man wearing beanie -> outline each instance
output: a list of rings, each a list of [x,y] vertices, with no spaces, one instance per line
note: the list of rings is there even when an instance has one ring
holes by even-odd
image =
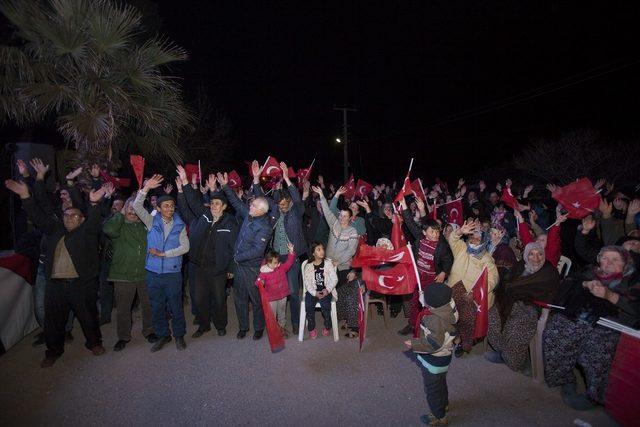
[[[415,353],[419,365],[422,369],[425,388],[428,403],[431,409],[431,413],[422,416],[420,420],[429,425],[448,425],[446,414],[449,405],[446,377],[451,358],[456,329],[455,325],[458,319],[458,315],[455,304],[452,298],[452,290],[447,284],[434,282],[424,289],[425,308],[421,311],[420,329],[414,332],[416,337],[404,343]]]
[[[157,198],[157,210],[159,214],[153,216],[144,208],[143,204],[149,190],[159,187],[163,180],[162,176],[156,174],[145,183],[142,189],[138,191],[133,207],[136,213],[148,230],[147,237],[147,253],[145,265],[147,287],[152,309],[152,321],[155,332],[159,339],[151,348],[152,352],[158,351],[166,344],[172,340],[166,315],[168,310],[171,315],[171,326],[178,350],[184,350],[186,346],[184,339],[186,331],[186,326],[182,302],[182,256],[189,251],[189,243],[184,222],[175,211],[175,201],[170,195],[163,195]]]
[[[206,332],[211,331],[211,320],[219,336],[226,335],[227,318],[226,291],[227,279],[233,277],[233,251],[238,232],[238,225],[234,217],[226,212],[228,204],[225,196],[221,193],[214,193],[211,198],[209,208],[205,207],[199,192],[189,185],[185,169],[181,166],[177,166],[178,178],[176,182],[179,194],[178,198],[184,197],[186,205],[186,211],[191,212],[193,216],[189,223],[189,236],[191,251],[189,261],[193,267],[194,277],[189,280],[195,280],[195,299],[199,328],[193,333],[192,338],[199,338]],[[210,181],[215,181],[214,177],[210,175]]]

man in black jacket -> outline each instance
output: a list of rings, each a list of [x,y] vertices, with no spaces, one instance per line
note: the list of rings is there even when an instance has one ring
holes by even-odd
[[[190,261],[194,266],[193,270],[195,277],[189,280],[195,280],[195,295],[199,328],[193,333],[192,338],[198,338],[211,329],[210,325],[211,321],[209,314],[213,314],[213,323],[220,337],[225,335],[227,323],[226,287],[227,279],[233,277],[233,252],[238,233],[238,225],[234,217],[226,212],[228,203],[226,197],[220,193],[215,193],[211,196],[209,210],[204,206],[199,191],[194,189],[189,185],[185,170],[182,166],[178,166],[178,191],[182,193],[188,209],[195,215],[190,222],[189,235],[191,248]],[[216,178],[212,175],[209,180],[212,188]]]
[[[98,242],[102,227],[100,210],[97,205],[105,192],[104,188],[91,191],[89,196],[91,204],[87,211],[86,217],[79,209],[74,207],[66,208],[63,212],[63,221],[58,220],[52,213],[44,212],[31,196],[28,187],[25,183],[8,180],[5,183],[8,189],[19,195],[30,220],[47,236],[47,248],[45,274],[48,281],[45,296],[45,339],[47,347],[45,359],[41,363],[42,367],[51,367],[64,351],[65,328],[70,308],[80,323],[86,339],[85,346],[96,356],[104,353],[96,310],[95,285],[99,271]]]

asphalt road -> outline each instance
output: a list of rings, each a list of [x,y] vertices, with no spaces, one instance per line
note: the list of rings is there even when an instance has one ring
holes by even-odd
[[[45,425],[49,426],[102,425],[188,425],[340,426],[344,425],[393,426],[420,425],[419,415],[428,412],[420,370],[403,353],[402,338],[394,332],[404,325],[401,317],[391,320],[389,330],[385,330],[382,319],[374,315],[363,352],[359,354],[357,340],[342,339],[336,344],[329,336],[299,343],[295,337],[287,340],[285,351],[275,354],[270,352],[266,337],[255,343],[250,336],[241,341],[236,339],[237,326],[233,305],[229,300],[230,323],[227,337],[209,333],[196,340],[189,338],[195,327],[189,327],[186,351],[178,352],[173,342],[158,353],[149,353],[150,346],[141,336],[139,319],[134,322],[133,341],[120,354],[112,351],[115,340],[115,321],[103,327],[106,354],[96,357],[85,349],[79,324],[74,330],[75,340],[52,368],[42,370],[38,365],[44,355],[44,347],[31,347],[33,335],[24,339],[0,359],[0,425]],[[585,412],[572,411],[563,404],[558,389],[551,389],[505,367],[486,362],[477,348],[472,354],[453,361],[448,375],[451,409],[450,424],[458,426],[571,426],[578,418],[595,426],[616,425],[602,409]]]

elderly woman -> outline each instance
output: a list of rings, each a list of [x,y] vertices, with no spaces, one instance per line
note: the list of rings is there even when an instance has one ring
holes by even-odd
[[[468,220],[461,227],[450,234],[448,240],[454,259],[448,283],[452,287],[453,297],[459,312],[458,330],[460,341],[454,352],[456,357],[462,356],[463,352],[469,352],[474,344],[473,332],[475,325],[475,317],[477,310],[473,298],[472,290],[477,280],[485,267],[488,271],[488,304],[490,309],[493,305],[494,299],[493,290],[498,283],[499,275],[493,257],[486,251],[486,245],[483,241],[479,221]],[[463,235],[469,236],[466,242],[461,239]]]
[[[554,314],[548,324],[543,336],[543,349],[545,365],[545,380],[550,387],[562,386],[562,396],[565,403],[575,409],[584,410],[593,406],[593,402],[603,404],[610,368],[615,354],[619,336],[619,332],[597,325],[598,318],[605,317],[636,329],[640,323],[640,279],[634,267],[632,258],[626,250],[619,246],[604,246],[597,255],[597,264],[563,283],[556,302],[566,308]],[[576,379],[572,370],[577,362],[582,368],[586,378],[587,396],[576,393]]]
[[[560,278],[557,269],[549,261],[545,261],[545,250],[539,242],[532,242],[525,247],[523,260],[518,263],[509,273],[503,284],[496,289],[496,305],[489,311],[489,322],[488,341],[492,350],[484,356],[490,361],[496,363],[504,363],[514,371],[523,371],[527,369],[527,360],[529,344],[536,331],[539,314],[539,309],[531,302],[536,301],[550,302],[558,289]]]
[[[494,225],[489,230],[489,239],[486,246],[487,252],[491,254],[499,271],[503,269],[505,273],[511,270],[517,261],[515,254],[511,247],[509,245],[509,237],[505,228],[499,225]]]

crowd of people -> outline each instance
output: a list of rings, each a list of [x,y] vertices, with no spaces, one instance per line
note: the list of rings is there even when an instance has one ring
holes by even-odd
[[[601,179],[595,185],[602,195],[599,208],[580,219],[569,219],[565,208],[551,197],[559,188],[515,184],[508,180],[491,188],[483,181],[468,185],[462,178],[454,190],[441,181],[425,189],[425,197],[400,197],[396,204],[397,185],[376,184],[366,196],[345,198],[346,188],[325,183],[322,176],[293,183],[288,165],[280,163],[280,180],[268,191],[263,190],[262,169],[256,160],[251,165],[251,187],[231,186],[228,173],[209,174],[201,185],[198,175],[191,176],[178,164],[174,183],[156,173],[130,195],[113,185],[96,164],[87,173],[91,181],[80,182],[81,168],[71,172],[53,194],[44,185],[50,167],[38,159],[18,160],[19,179],[6,181],[6,187],[20,197],[24,211],[38,236],[35,316],[44,331],[35,344],[47,344],[41,367],[51,367],[62,354],[75,320],[80,323],[87,348],[96,356],[104,353],[100,326],[110,321],[115,302],[118,339],[112,350],[123,351],[132,338],[132,310],[137,303],[142,316],[142,333],[155,353],[174,340],[177,350],[185,350],[188,321],[193,319],[192,339],[199,339],[214,329],[220,337],[228,332],[227,296],[232,294],[239,326],[236,337],[243,340],[250,330],[250,308],[254,340],[261,340],[266,324],[258,284],[264,285],[266,297],[283,335],[288,338],[306,324],[310,338],[317,339],[314,308],[319,302],[324,320],[321,335],[331,334],[331,300],[337,301],[337,314],[347,338],[358,338],[358,300],[363,281],[359,270],[350,265],[361,243],[392,249],[393,212],[401,211],[404,236],[411,243],[422,290],[404,296],[387,296],[392,316],[404,315],[408,321],[398,334],[414,337],[405,343],[411,347],[421,368],[431,412],[422,419],[429,425],[447,424],[448,396],[446,373],[453,356],[462,357],[478,343],[474,336],[476,306],[471,291],[482,271],[487,273],[489,321],[487,360],[530,376],[529,344],[537,328],[542,302],[554,305],[543,336],[545,376],[548,386],[561,386],[563,401],[575,409],[585,409],[604,402],[607,380],[620,333],[595,323],[603,316],[633,328],[640,327],[640,199],[632,191],[619,191]],[[451,222],[439,205],[462,198],[464,211],[462,224]],[[581,366],[587,388],[585,395],[577,392],[574,367]],[[513,210],[501,198],[503,185],[508,187],[517,202]],[[562,254],[573,261],[568,277],[557,269]],[[189,296],[190,320],[184,315],[185,293]],[[300,302],[306,305],[306,319],[300,319]]]

